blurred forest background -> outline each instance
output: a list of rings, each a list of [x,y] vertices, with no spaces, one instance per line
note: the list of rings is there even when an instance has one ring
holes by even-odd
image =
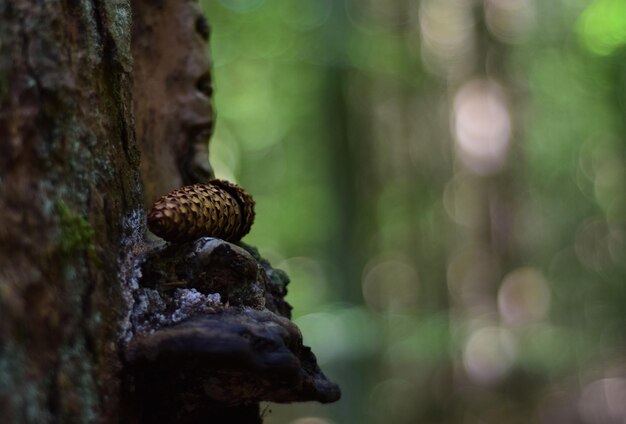
[[[336,404],[267,405],[267,424],[391,423],[626,423],[626,3],[622,0],[202,0],[211,23],[218,123],[211,145],[211,160],[218,176],[238,181],[257,199],[257,221],[247,241],[292,277],[288,296],[295,319],[327,375],[341,385],[344,397]]]

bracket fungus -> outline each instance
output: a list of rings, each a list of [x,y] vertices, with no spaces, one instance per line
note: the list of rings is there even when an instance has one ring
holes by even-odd
[[[130,364],[135,380],[135,393],[141,393],[144,400],[136,403],[137,412],[145,422],[150,415],[150,405],[154,402],[166,402],[171,408],[164,415],[173,422],[183,422],[191,416],[198,418],[206,406],[216,402],[226,405],[248,405],[261,401],[288,402],[313,400],[325,403],[338,400],[340,395],[338,386],[328,380],[320,370],[310,349],[302,344],[302,338],[299,329],[290,321],[267,310],[257,310],[249,308],[229,308],[219,313],[198,316],[171,327],[163,328],[150,335],[133,340],[126,351],[126,359]]]
[[[291,306],[284,300],[288,278],[282,271],[274,269],[260,257],[255,249],[242,243],[236,245],[220,239],[206,237],[191,241],[158,246],[143,254],[139,286],[134,293],[135,301],[130,320],[134,330],[134,338],[128,342],[125,352],[129,416],[134,417],[131,422],[243,422],[259,422],[258,401],[288,402],[313,400],[326,403],[338,400],[340,395],[339,387],[327,379],[320,369],[311,350],[303,344],[300,330],[290,319]],[[152,406],[156,402],[161,405],[156,416]],[[248,419],[236,414],[249,414]]]

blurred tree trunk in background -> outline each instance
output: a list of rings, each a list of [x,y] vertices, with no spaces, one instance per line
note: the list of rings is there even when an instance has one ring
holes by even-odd
[[[128,330],[130,253],[144,235],[141,174],[149,183],[145,192],[146,203],[174,187],[212,175],[206,157],[206,140],[212,128],[211,88],[205,49],[209,29],[193,1],[137,2],[131,6],[131,1],[0,0],[0,422],[118,422],[120,418],[121,362],[120,343]],[[139,152],[149,166],[140,170]]]

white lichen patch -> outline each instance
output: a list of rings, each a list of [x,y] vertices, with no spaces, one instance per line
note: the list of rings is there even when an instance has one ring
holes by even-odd
[[[142,334],[151,333],[160,328],[175,324],[193,316],[212,313],[221,306],[221,298],[219,293],[211,294],[203,294],[194,289],[177,289],[170,295],[163,294],[154,289],[143,288],[135,292],[135,302],[131,318],[135,334]]]
[[[138,209],[130,213],[123,218],[122,225],[122,232],[127,235],[122,239],[121,251],[125,254],[120,258],[119,267],[120,271],[118,277],[120,284],[126,313],[120,324],[119,337],[123,343],[127,343],[131,340],[133,333],[131,319],[132,311],[134,307],[134,299],[133,294],[139,287],[139,280],[141,277],[141,266],[143,258],[136,250],[138,247],[143,245],[142,236],[144,229],[145,216],[142,210]]]
[[[213,311],[215,307],[221,305],[221,297],[219,293],[209,294],[203,294],[194,289],[177,289],[174,295],[174,303],[176,306],[176,310],[171,316],[171,320],[173,323],[181,321],[191,316],[205,313],[209,313]]]

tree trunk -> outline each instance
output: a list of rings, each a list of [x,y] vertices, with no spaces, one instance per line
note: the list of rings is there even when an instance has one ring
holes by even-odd
[[[130,46],[131,7],[126,1],[61,1],[7,0],[0,2],[0,255],[0,415],[4,422],[61,422],[114,421],[118,415],[120,359],[117,341],[126,310],[125,289],[120,280],[126,255],[143,231],[138,151],[133,128],[132,105],[132,58]]]
[[[199,422],[259,422],[258,401],[336,400],[339,390],[324,378],[289,317],[289,307],[284,301],[286,276],[270,267],[251,247],[210,239],[195,243],[167,245],[145,237],[145,210],[156,198],[179,186],[211,179],[206,143],[213,126],[209,64],[204,52],[210,29],[193,0],[140,1],[120,0],[0,0],[0,421],[13,423],[78,422]],[[184,263],[198,273],[178,275],[165,266]],[[220,275],[219,286],[205,285],[204,275]],[[183,287],[170,292],[161,288],[182,282]],[[156,320],[164,315],[161,306],[169,308],[170,320]],[[193,332],[193,338],[181,351],[178,346]],[[185,379],[181,369],[200,377]],[[150,398],[164,401],[149,407]],[[189,264],[189,254],[200,258]],[[193,297],[195,304],[182,302]]]

